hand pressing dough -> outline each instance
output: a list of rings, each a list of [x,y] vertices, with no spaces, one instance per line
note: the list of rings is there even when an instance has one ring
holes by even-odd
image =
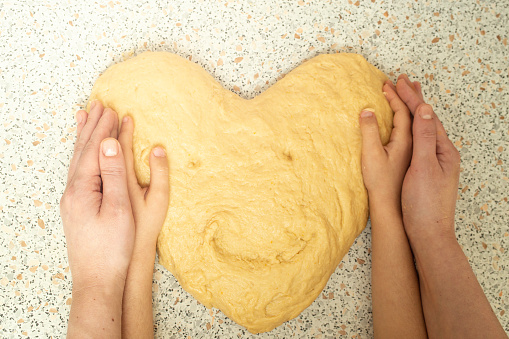
[[[387,144],[391,131],[393,114],[382,92],[385,75],[357,54],[322,55],[304,63],[262,94],[251,100],[246,100],[223,88],[201,67],[181,57],[166,52],[147,52],[109,68],[96,82],[90,97],[117,111],[120,119],[126,114],[132,116],[135,122],[134,145],[135,170],[140,184],[149,185],[149,153],[155,145],[163,145],[170,157],[170,207],[158,241],[159,261],[177,278],[182,287],[207,307],[217,307],[229,317],[253,333],[266,332],[295,317],[315,300],[355,239],[366,225],[368,213],[367,195],[361,175],[361,136],[359,128],[359,114],[363,108],[374,108],[377,115],[382,142]]]

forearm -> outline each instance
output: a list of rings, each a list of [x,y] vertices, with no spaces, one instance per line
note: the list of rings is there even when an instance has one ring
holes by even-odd
[[[443,337],[454,338],[507,338],[492,309],[468,262],[455,237],[452,233],[450,236],[411,239],[411,244],[417,263],[419,274],[424,313],[429,335],[433,338]]]
[[[387,201],[381,202],[370,196],[370,210],[372,230],[372,294],[374,333],[377,338],[426,338],[426,328],[422,311],[418,280],[411,250],[404,229],[398,203],[388,208]]]
[[[69,338],[121,338],[121,332],[122,302],[123,286],[118,286],[105,288],[100,286],[92,286],[88,288],[79,288],[79,286],[73,286],[72,295],[73,299],[69,318],[67,336]]]
[[[152,338],[154,334],[153,327],[152,298],[152,282],[156,248],[155,242],[143,243],[139,242],[135,244],[133,255],[128,271],[123,301],[122,330],[122,338]]]

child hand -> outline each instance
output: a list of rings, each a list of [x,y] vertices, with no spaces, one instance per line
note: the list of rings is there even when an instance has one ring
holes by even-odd
[[[426,330],[422,311],[418,280],[409,243],[404,229],[401,212],[401,192],[403,180],[410,161],[412,144],[410,111],[398,95],[393,84],[388,80],[382,88],[394,113],[393,128],[389,142],[386,146],[382,146],[376,117],[368,111],[361,112],[360,121],[362,136],[362,171],[365,185],[368,191],[371,226],[372,264],[371,279],[372,283],[373,325],[375,335],[390,338],[426,338]]]
[[[383,147],[380,137],[376,116],[368,110],[362,111],[360,117],[360,125],[362,136],[362,171],[365,185],[368,191],[370,200],[382,201],[386,204],[394,205],[399,210],[402,182],[410,161],[411,155],[412,140],[411,131],[411,119],[409,110],[405,103],[400,99],[392,82],[388,81],[383,85],[383,90],[392,109],[395,112],[393,122],[393,128],[389,143]]]
[[[167,211],[169,199],[169,173],[167,156],[164,149],[160,147],[155,147],[150,154],[150,186],[142,188],[138,183],[134,169],[134,164],[132,147],[134,126],[133,121],[131,117],[125,116],[122,121],[119,138],[119,141],[124,152],[125,161],[127,170],[127,180],[130,199],[133,211],[136,228],[136,244],[143,244],[143,246],[135,245],[135,253],[137,248],[141,250],[145,248],[155,252],[155,248],[158,236],[165,219]]]
[[[413,125],[413,152],[411,164],[405,177],[402,190],[402,206],[404,225],[408,236],[411,242],[418,239],[428,241],[429,237],[444,236],[455,239],[454,228],[455,207],[459,179],[460,161],[459,153],[449,139],[443,126],[430,105],[424,103],[420,87],[410,81],[406,75],[401,75],[397,84],[397,93],[407,105],[414,116]]]
[[[154,148],[150,155],[150,186],[145,188],[140,187],[135,176],[132,147],[134,126],[132,118],[125,116],[122,122],[119,139],[124,152],[127,171],[128,188],[135,219],[136,231],[136,237],[132,260],[128,272],[123,299],[122,338],[148,338],[153,337],[152,293],[152,280],[156,249],[157,238],[166,216],[169,199],[169,177],[168,162],[165,151],[159,147]]]
[[[70,166],[66,190],[61,198],[60,209],[67,245],[69,263],[73,278],[73,292],[80,290],[99,286],[109,288],[113,285],[122,291],[132,253],[134,240],[134,222],[127,188],[125,163],[122,151],[116,139],[118,122],[117,114],[112,109],[104,109],[101,103],[97,101],[92,103],[89,116],[86,111],[78,111],[77,140]]]

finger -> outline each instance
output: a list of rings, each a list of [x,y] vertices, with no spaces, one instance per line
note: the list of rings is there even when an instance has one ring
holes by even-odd
[[[133,151],[132,146],[133,142],[133,138],[134,124],[132,118],[128,116],[124,116],[122,120],[120,131],[118,139],[122,148],[126,166],[127,177],[128,187],[132,197],[137,192],[141,191],[140,187],[137,180],[134,168]]]
[[[80,137],[81,132],[87,121],[88,117],[88,113],[84,110],[80,110],[76,113],[77,131],[77,141]],[[75,150],[76,152],[76,147],[77,143],[75,143]]]
[[[415,116],[416,112],[418,106],[425,102],[420,98],[412,84],[412,86],[409,85],[408,77],[404,76],[399,76],[396,86],[397,92],[399,96],[408,107],[413,115]]]
[[[100,213],[118,212],[119,210],[128,209],[130,210],[130,203],[127,185],[126,172],[125,164],[121,148],[117,140],[113,138],[107,138],[102,141],[100,145],[99,160],[100,172],[102,183],[102,200]]]
[[[82,120],[81,124],[84,124],[81,128],[78,126],[78,136],[74,146],[74,153],[70,165],[68,175],[68,184],[74,175],[76,171],[77,164],[81,156],[82,151],[85,146],[88,142],[92,133],[96,126],[103,112],[102,106],[100,102],[96,100],[91,103],[90,108],[90,112],[88,115],[85,111],[81,111]],[[85,115],[82,114],[84,112],[85,112]]]
[[[416,81],[413,82],[416,92],[421,100],[424,102],[424,100],[423,96],[422,89],[420,82]]]
[[[78,157],[76,156],[78,144],[78,141],[80,137],[81,132],[88,119],[88,115],[86,111],[82,110],[80,110],[76,113],[77,129],[77,139],[74,145],[74,149],[72,158],[71,159],[69,169],[68,171],[67,182],[69,184],[74,174],[77,161]]]
[[[169,196],[169,168],[168,161],[165,150],[161,147],[155,147],[150,154],[150,184],[146,193],[146,199],[149,204],[157,204],[165,207],[164,209],[166,212]]]
[[[437,147],[451,143],[448,137],[445,129],[439,118],[438,118],[435,113],[435,121],[437,132]],[[438,154],[438,149],[437,152]]]
[[[416,114],[414,115],[413,126],[413,145],[412,164],[415,165],[425,164],[426,165],[437,162],[436,150],[437,140],[436,141],[437,132],[436,128],[435,115],[430,105],[426,104],[421,104],[416,110]]]
[[[442,169],[447,170],[454,170],[459,169],[459,153],[456,148],[452,142],[448,137],[443,125],[438,118],[436,118],[437,138],[437,158]]]
[[[390,87],[393,91],[396,91],[396,88],[392,82],[393,81],[388,80],[384,83],[384,87],[386,85]]]
[[[416,90],[414,85],[410,80],[407,74],[401,74],[398,78],[399,81],[400,79],[405,81],[410,88],[415,91]]]
[[[360,126],[362,137],[362,156],[365,157],[378,156],[385,153],[380,137],[379,128],[376,117],[373,109],[367,108],[362,111],[360,115]]]
[[[383,88],[386,97],[389,102],[391,109],[395,112],[393,122],[394,127],[391,136],[390,141],[395,141],[393,140],[409,143],[411,142],[411,133],[412,125],[411,116],[408,108],[404,102],[400,99],[395,90],[393,90],[387,83]]]
[[[100,101],[94,100],[90,105],[90,107],[86,123],[81,131],[79,140],[76,142],[78,143],[76,151],[79,158],[83,149],[90,139],[99,121],[103,114],[104,109]]]
[[[111,131],[110,136],[111,137],[117,139],[118,139],[118,128],[119,122],[118,115],[114,110],[116,117],[116,118],[114,122],[114,125]]]
[[[75,176],[96,176],[100,175],[99,160],[100,144],[105,138],[109,137],[117,115],[110,109],[106,108],[91,136],[90,139],[83,149],[77,165]]]

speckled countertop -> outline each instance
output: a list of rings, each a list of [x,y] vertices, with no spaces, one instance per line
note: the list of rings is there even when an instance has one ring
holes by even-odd
[[[125,56],[149,50],[168,51],[184,56],[201,65],[227,88],[249,99],[264,90],[304,60],[319,54],[346,51],[360,53],[394,80],[399,73],[406,72],[422,83],[426,98],[433,104],[462,157],[462,168],[457,205],[457,236],[495,312],[505,329],[509,332],[509,202],[508,154],[509,146],[509,47],[509,2],[505,1],[362,1],[203,1],[106,1],[92,4],[87,1],[10,1],[0,0],[0,337],[64,337],[71,301],[71,281],[58,205],[62,193],[75,135],[74,113],[85,104],[94,82],[106,68]],[[297,318],[260,337],[363,338],[372,337],[370,273],[370,229],[369,224],[342,262],[319,298]],[[250,337],[248,333],[215,309],[208,310],[180,288],[174,277],[161,266],[156,264],[153,287],[155,325],[158,337]]]

